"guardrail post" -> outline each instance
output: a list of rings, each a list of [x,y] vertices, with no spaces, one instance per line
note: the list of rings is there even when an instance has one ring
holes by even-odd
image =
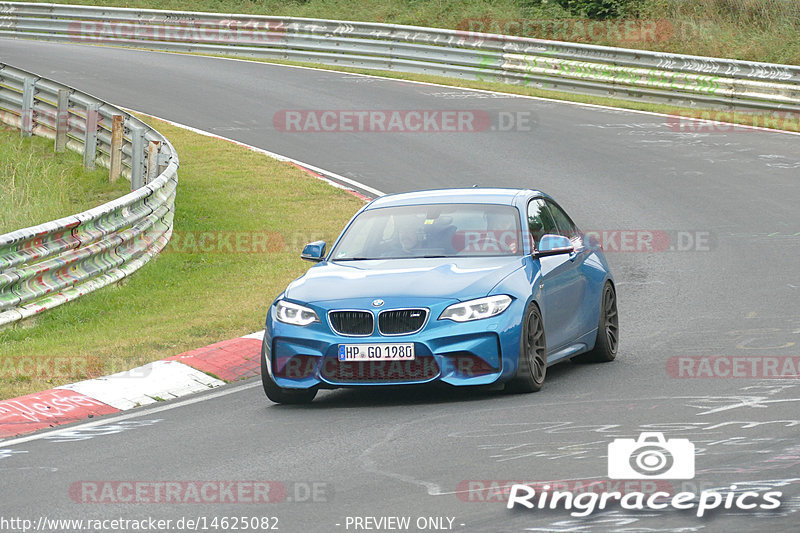
[[[167,168],[170,157],[169,155],[160,151],[158,155],[158,175],[162,174]],[[162,147],[163,149],[163,144]]]
[[[144,151],[145,131],[140,127],[131,127],[132,146],[131,151],[131,191],[135,190],[143,186],[144,158]]]
[[[56,128],[55,147],[55,152],[61,152],[65,150],[67,141],[67,135],[69,124],[69,90],[65,89],[59,89],[58,93],[57,102]]]
[[[28,137],[32,135],[34,120],[33,114],[34,110],[35,78],[31,77],[26,77],[23,81],[23,91],[22,98],[21,121],[20,126],[21,132],[21,136]]]
[[[83,163],[85,168],[91,170],[95,169],[95,162],[97,146],[97,135],[99,112],[99,104],[89,104],[87,107],[85,128],[84,151],[84,159]]]
[[[123,129],[124,129],[124,115],[113,115],[112,122],[112,128],[110,154],[110,160],[109,179],[112,183],[117,180],[121,174],[122,160]]]
[[[155,180],[159,173],[158,170],[159,166],[158,163],[158,159],[160,148],[160,142],[158,141],[151,140],[148,145],[147,152],[147,170],[145,178],[145,184],[149,183],[154,180]]]
[[[59,305],[97,288],[108,285],[138,269],[167,243],[172,233],[178,158],[168,139],[139,120],[103,101],[49,79],[6,65],[0,56],[0,125],[5,122],[23,132],[20,142],[30,144],[27,135],[40,135],[57,138],[54,149],[82,152],[87,167],[106,166],[106,153],[113,160],[116,173],[126,176],[132,154],[135,187],[141,187],[148,148],[150,169],[171,162],[170,173],[159,178],[169,182],[169,187],[155,195],[137,193],[127,194],[91,210],[58,219],[0,235],[0,328]],[[126,254],[123,248],[137,239],[147,244],[149,254]],[[142,218],[143,212],[170,212],[160,220],[150,217]],[[4,3],[0,0],[0,31]],[[0,198],[0,211],[6,207]],[[57,299],[51,296],[57,292],[61,293]]]

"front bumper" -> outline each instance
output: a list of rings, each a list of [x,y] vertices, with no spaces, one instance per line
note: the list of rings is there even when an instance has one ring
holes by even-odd
[[[516,300],[501,314],[495,317],[463,323],[437,319],[443,309],[456,301],[452,300],[434,304],[404,301],[394,306],[388,301],[385,308],[418,306],[428,308],[431,316],[422,330],[414,334],[385,336],[378,333],[357,337],[340,335],[334,332],[326,320],[327,312],[334,307],[311,305],[322,320],[309,326],[293,326],[275,320],[272,305],[267,317],[264,346],[267,370],[277,385],[283,388],[339,387],[387,385],[408,385],[439,381],[458,386],[484,385],[511,378],[516,371],[520,343],[521,319],[525,303]],[[414,343],[415,361],[338,362],[339,344]],[[369,302],[348,302],[335,307],[368,310]]]

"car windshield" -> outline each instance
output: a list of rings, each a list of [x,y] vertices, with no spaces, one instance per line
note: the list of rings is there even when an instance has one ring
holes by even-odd
[[[364,211],[354,220],[332,252],[332,261],[404,258],[490,256],[514,256],[522,253],[519,211],[510,206],[482,204],[427,204],[409,206],[378,208]]]

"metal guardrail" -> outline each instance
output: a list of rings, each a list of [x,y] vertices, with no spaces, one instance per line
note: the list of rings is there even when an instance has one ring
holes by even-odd
[[[183,12],[53,4],[0,2],[0,36],[5,36],[66,42],[108,44],[158,50],[225,54],[349,66],[521,84],[551,90],[694,107],[711,107],[732,110],[800,112],[800,67],[794,66],[682,55],[453,30],[372,23],[298,18]]]
[[[26,71],[0,63],[0,121],[20,129],[22,135],[38,135],[55,139],[56,150],[67,148],[84,153],[84,165],[92,169],[96,163],[110,168],[112,176],[121,174],[131,179],[132,193],[90,210],[43,224],[0,235],[0,326],[14,322],[59,305],[125,277],[146,263],[166,245],[171,235],[177,179],[178,157],[168,139],[133,116],[89,95]]]

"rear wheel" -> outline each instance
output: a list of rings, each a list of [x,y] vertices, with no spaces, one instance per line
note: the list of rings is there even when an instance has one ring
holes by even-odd
[[[594,348],[590,351],[574,358],[573,360],[580,363],[605,362],[609,362],[614,360],[617,353],[619,338],[619,326],[616,295],[613,285],[609,282],[606,282],[603,291],[597,334],[597,339]]]
[[[539,309],[535,303],[530,303],[523,322],[521,343],[517,373],[515,377],[509,383],[507,388],[512,392],[523,393],[537,392],[542,388],[546,374],[546,343],[543,320]]]
[[[261,375],[263,387],[267,397],[273,402],[283,404],[301,404],[310,403],[315,397],[317,392],[317,388],[305,389],[288,389],[279,387],[269,374],[266,363],[266,352],[262,344],[261,365]]]

